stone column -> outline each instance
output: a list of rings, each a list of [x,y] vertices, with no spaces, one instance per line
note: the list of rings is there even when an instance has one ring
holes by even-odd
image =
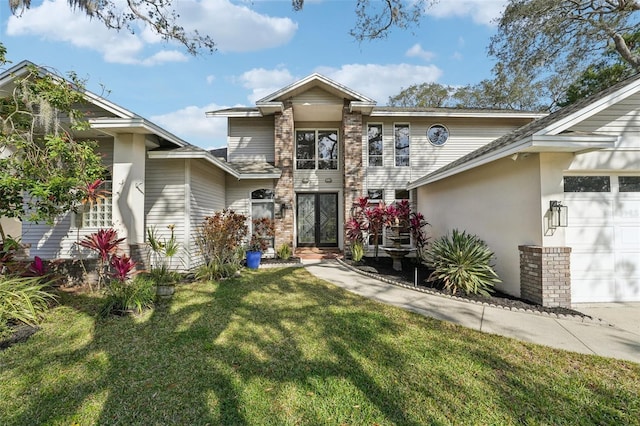
[[[556,307],[571,308],[570,247],[554,247],[526,246],[519,246],[520,256],[520,276],[521,298],[548,307]]]
[[[345,101],[343,108],[342,121],[342,149],[343,155],[341,164],[344,174],[343,201],[344,215],[345,221],[349,220],[351,213],[351,208],[358,198],[364,196],[363,191],[364,178],[363,161],[363,144],[362,140],[363,136],[363,118],[361,112],[350,112],[349,102]],[[346,247],[346,232],[343,225],[343,234]]]
[[[275,166],[281,169],[282,173],[275,186],[275,193],[276,211],[280,210],[278,206],[284,204],[287,208],[282,210],[282,215],[274,219],[275,235],[275,239],[274,244],[276,249],[283,243],[293,246],[294,226],[294,192],[293,173],[294,151],[295,144],[294,135],[294,120],[292,103],[286,100],[284,112],[275,114]]]

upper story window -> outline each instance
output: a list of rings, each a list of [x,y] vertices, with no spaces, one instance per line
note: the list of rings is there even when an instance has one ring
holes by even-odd
[[[395,163],[395,166],[400,167],[406,167],[410,166],[410,128],[409,124],[394,124]]]
[[[368,163],[369,167],[383,167],[383,124],[368,124],[367,130],[368,144]]]
[[[338,134],[337,130],[298,130],[296,133],[296,169],[309,169],[332,170],[337,170],[339,154]]]

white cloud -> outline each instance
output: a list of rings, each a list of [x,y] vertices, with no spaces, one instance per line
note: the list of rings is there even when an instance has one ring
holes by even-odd
[[[125,30],[119,31],[109,30],[99,21],[89,19],[84,13],[71,9],[66,0],[45,0],[40,4],[24,11],[21,17],[10,16],[7,25],[7,34],[11,36],[34,36],[49,40],[66,42],[78,47],[93,50],[102,54],[105,61],[113,63],[138,64],[150,66],[165,62],[184,62],[188,58],[174,41],[166,45],[159,36],[146,27],[139,27],[135,35]],[[182,0],[173,3],[180,18],[179,24],[184,26],[187,32],[199,29],[200,34],[210,34],[220,51],[254,51],[286,44],[293,36],[297,30],[297,24],[287,18],[277,18],[259,14],[246,7],[234,5],[227,0]],[[149,54],[144,51],[150,47],[156,49],[155,53]],[[173,47],[168,50],[159,50],[168,45]],[[250,36],[247,32],[247,27],[251,29]]]
[[[474,22],[484,25],[491,26],[495,25],[493,21],[500,17],[506,5],[507,0],[441,0],[426,10],[426,14],[432,16],[440,18],[459,17],[470,16]]]
[[[406,56],[411,57],[417,57],[423,59],[424,61],[428,61],[432,60],[435,56],[435,53],[428,51],[423,50],[420,44],[416,44],[409,48],[405,54]]]
[[[183,53],[173,50],[161,50],[145,58],[142,53],[145,46],[143,38],[125,31],[119,31],[109,30],[98,22],[90,20],[87,16],[80,12],[72,10],[68,5],[66,0],[45,0],[40,5],[26,10],[21,17],[11,16],[8,21],[7,28],[7,34],[13,36],[38,36],[45,39],[66,42],[78,47],[93,50],[101,53],[106,62],[131,64],[150,65],[166,62],[186,61],[186,57]]]
[[[210,104],[201,107],[195,106],[188,106],[178,110],[159,115],[152,116],[150,120],[179,137],[190,143],[201,147],[207,149],[226,146],[227,122],[225,118],[206,118],[205,112],[226,108],[215,104]]]
[[[407,64],[392,64],[388,65],[368,64],[349,64],[337,69],[328,67],[317,68],[318,72],[360,93],[377,101],[379,105],[386,105],[389,97],[398,94],[402,89],[414,84],[437,81],[442,76],[442,71],[434,65],[424,66],[419,66]]]
[[[252,106],[257,101],[291,83],[295,81],[297,77],[293,76],[287,69],[281,68],[270,70],[262,68],[255,68],[244,73],[236,79],[243,87],[252,91],[248,97],[249,102]]]
[[[208,85],[213,84],[213,83],[216,79],[215,75],[209,75],[206,77],[206,81]]]
[[[288,18],[273,17],[260,14],[245,6],[234,4],[227,0],[183,0],[174,3],[177,11],[181,17],[181,24],[187,30],[198,30],[202,34],[209,34],[219,50],[225,52],[235,52],[258,51],[263,49],[276,47],[287,43],[292,39],[298,28],[298,24]]]

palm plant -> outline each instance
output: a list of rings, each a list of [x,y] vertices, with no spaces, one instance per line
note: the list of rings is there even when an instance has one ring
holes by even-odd
[[[427,262],[434,269],[427,281],[439,281],[443,283],[445,289],[454,294],[459,290],[467,294],[480,294],[488,297],[493,290],[494,284],[500,281],[491,264],[493,254],[484,241],[478,237],[454,229],[451,235],[444,236],[432,243],[427,254]]]

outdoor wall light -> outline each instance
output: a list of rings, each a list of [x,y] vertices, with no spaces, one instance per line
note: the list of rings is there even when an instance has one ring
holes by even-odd
[[[567,227],[568,223],[568,207],[563,205],[560,201],[550,201],[550,205],[549,209],[550,213],[549,218],[549,228],[554,229],[558,227]]]

